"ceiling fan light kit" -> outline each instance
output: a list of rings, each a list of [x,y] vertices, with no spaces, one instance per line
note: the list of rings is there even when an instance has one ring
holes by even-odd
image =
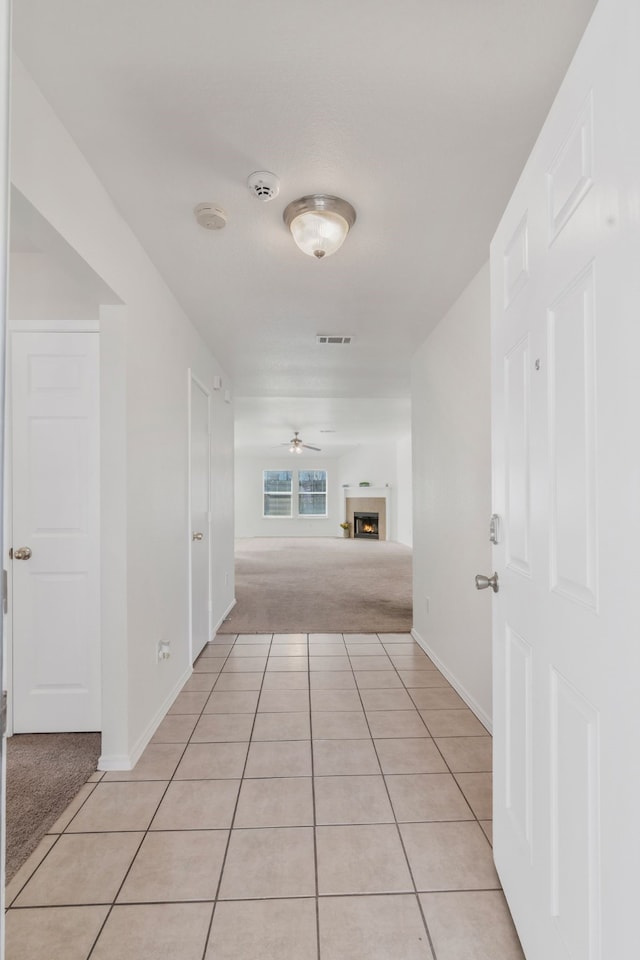
[[[289,453],[301,454],[303,449],[312,450],[317,452],[321,452],[321,448],[305,444],[299,436],[299,432],[295,430],[294,436],[288,443],[282,444],[285,446],[289,446]]]
[[[317,259],[321,259],[334,253],[340,248],[356,219],[356,211],[350,203],[335,196],[323,194],[316,194],[303,197],[288,204],[283,213],[283,218],[297,245],[304,253]]]

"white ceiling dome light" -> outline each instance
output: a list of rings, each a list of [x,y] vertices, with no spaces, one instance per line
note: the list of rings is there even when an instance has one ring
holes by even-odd
[[[356,219],[355,209],[350,203],[338,197],[322,194],[318,194],[303,197],[288,204],[283,213],[283,218],[299,248],[308,255],[320,259],[335,253],[341,246]]]

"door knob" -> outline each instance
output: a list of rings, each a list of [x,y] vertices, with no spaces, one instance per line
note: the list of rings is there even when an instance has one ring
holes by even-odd
[[[13,551],[13,559],[20,560],[26,560],[30,559],[32,555],[32,550],[28,547],[21,547]]]
[[[480,574],[476,575],[475,580],[476,588],[479,590],[485,589],[491,587],[496,594],[499,590],[498,575],[494,572],[492,576],[488,577]]]
[[[192,541],[202,541],[204,536],[205,535],[201,532],[193,532],[192,535]]]

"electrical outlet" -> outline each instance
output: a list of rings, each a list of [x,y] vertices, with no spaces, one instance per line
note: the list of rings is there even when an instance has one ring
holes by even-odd
[[[158,662],[161,662],[170,658],[170,642],[166,640],[161,640],[158,642],[157,655]]]

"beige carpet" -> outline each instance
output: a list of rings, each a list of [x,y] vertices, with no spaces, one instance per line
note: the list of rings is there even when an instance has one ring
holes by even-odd
[[[256,538],[237,540],[236,545],[236,605],[218,633],[379,632],[409,632],[412,626],[412,553],[410,548],[393,542],[332,538]]]
[[[60,734],[20,734],[7,739],[6,850],[6,880],[10,880],[97,767],[101,741],[100,733],[64,733]]]

